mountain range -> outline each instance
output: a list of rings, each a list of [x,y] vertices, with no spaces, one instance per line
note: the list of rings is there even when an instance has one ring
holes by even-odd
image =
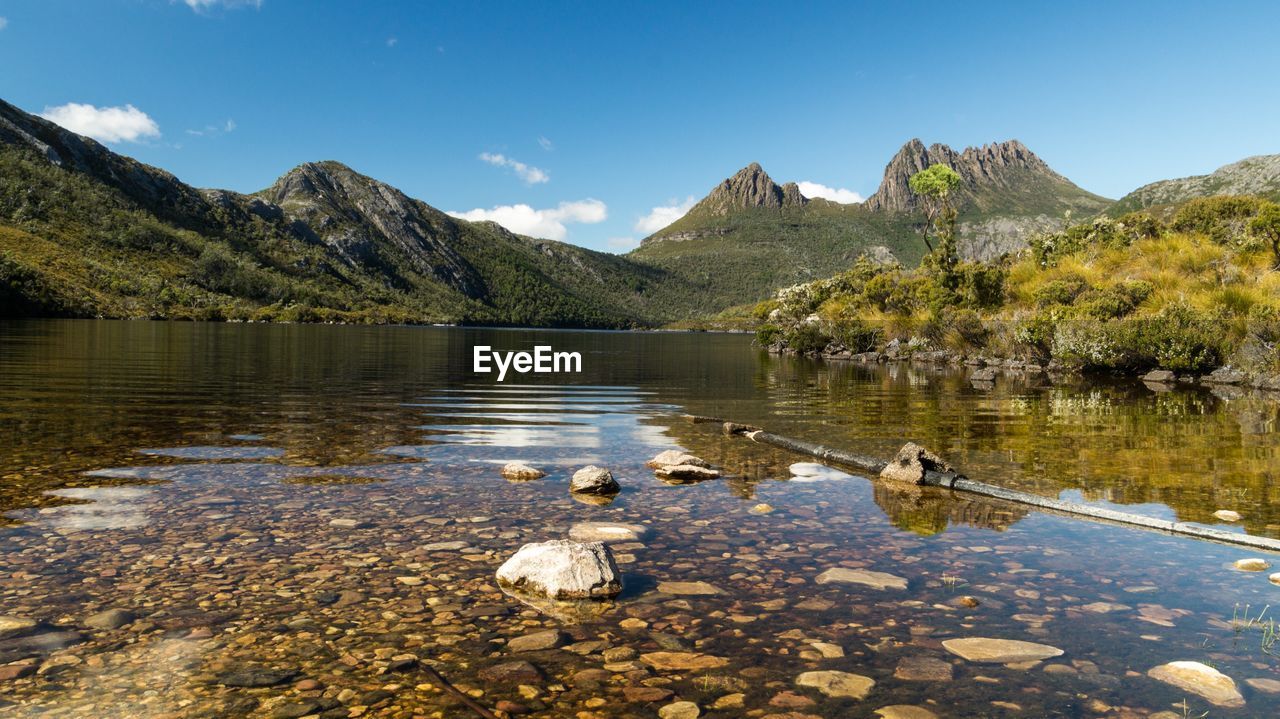
[[[1206,176],[1147,185],[1115,203],[1075,186],[1016,140],[957,151],[912,139],[890,160],[878,189],[865,203],[845,204],[804,196],[796,183],[778,184],[755,162],[718,184],[684,216],[623,257],[513,233],[494,223],[462,221],[335,161],[303,163],[255,194],[191,187],[175,177],[0,101],[0,316],[49,316],[395,322],[594,327],[641,327],[709,316],[726,307],[760,299],[782,286],[833,275],[864,254],[880,262],[918,263],[924,248],[918,233],[923,218],[906,182],[911,174],[940,161],[958,171],[963,182],[956,194],[962,254],[986,260],[1023,247],[1031,232],[1060,226],[1066,213],[1077,219],[1131,209],[1168,207],[1195,196],[1230,192],[1280,196],[1280,156],[1251,158]]]

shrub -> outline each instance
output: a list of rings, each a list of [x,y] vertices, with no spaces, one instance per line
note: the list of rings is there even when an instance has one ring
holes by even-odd
[[[853,352],[865,352],[874,350],[879,345],[883,338],[883,331],[862,320],[854,318],[844,318],[834,326],[832,334],[834,339],[842,344]]]
[[[1262,206],[1257,214],[1251,221],[1249,227],[1250,232],[1260,239],[1268,244],[1273,254],[1275,268],[1280,268],[1280,204],[1268,202]]]
[[[996,308],[1003,304],[1005,297],[1005,286],[1007,271],[1004,266],[974,262],[964,262],[956,269],[959,280],[957,292],[960,302],[966,307],[977,309],[987,309]]]
[[[1246,231],[1267,202],[1257,197],[1228,195],[1193,199],[1182,206],[1175,215],[1171,225],[1175,231],[1204,234],[1218,244],[1237,244],[1246,239]]]
[[[769,347],[775,344],[782,337],[783,331],[779,327],[769,324],[765,324],[757,329],[755,339],[757,344],[762,347]]]
[[[1077,277],[1064,277],[1064,278],[1048,282],[1034,292],[1033,297],[1039,307],[1047,307],[1055,305],[1071,305],[1079,295],[1090,287],[1084,279]]]
[[[806,354],[822,351],[830,342],[832,338],[814,324],[808,323],[802,323],[788,331],[782,336],[787,347],[799,353]]]

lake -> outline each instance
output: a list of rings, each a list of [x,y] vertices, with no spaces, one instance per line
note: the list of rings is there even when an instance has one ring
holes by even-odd
[[[426,664],[489,710],[544,717],[650,717],[676,701],[696,702],[704,716],[872,717],[885,706],[889,716],[1179,717],[1280,716],[1280,648],[1268,605],[1280,603],[1280,586],[1232,566],[1252,551],[1062,517],[941,490],[891,488],[844,472],[797,464],[810,460],[685,420],[685,414],[716,415],[790,436],[888,458],[907,440],[920,441],[972,477],[992,484],[1280,538],[1280,402],[1247,394],[1007,374],[988,387],[972,385],[964,369],[841,364],[764,354],[744,335],[85,321],[0,322],[0,706],[11,716],[477,717],[431,681]],[[561,538],[583,521],[638,524],[641,538],[611,545],[626,586],[618,600],[570,610],[521,602],[495,586],[496,568],[524,543]],[[473,345],[516,351],[542,344],[582,354],[581,374],[509,376],[502,384],[471,372]],[[1173,660],[1203,662],[1233,679],[1247,705],[1228,708],[1147,675]],[[659,451],[683,447],[720,468],[725,478],[669,485],[643,465]],[[1033,642],[1061,650],[1056,657],[975,662],[943,644],[980,637]],[[587,463],[611,468],[623,491],[609,503],[578,502],[568,491],[568,476]],[[542,480],[510,483],[498,471],[513,459],[544,469]],[[832,568],[892,577],[881,584],[817,580]],[[819,684],[841,671],[875,681],[869,690]],[[1223,508],[1241,514],[1238,524],[1214,519]]]

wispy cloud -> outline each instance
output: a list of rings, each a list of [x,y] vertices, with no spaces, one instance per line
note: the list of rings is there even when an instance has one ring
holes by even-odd
[[[8,24],[8,20],[6,17],[0,16],[0,30],[4,30]]]
[[[76,133],[104,142],[137,142],[143,139],[160,137],[159,125],[144,112],[129,104],[122,107],[96,107],[90,104],[68,103],[57,107],[46,107],[40,116]]]
[[[217,7],[232,9],[247,7],[251,7],[255,9],[260,9],[262,5],[263,0],[182,0],[182,2],[194,11],[198,13],[205,13]]]
[[[520,179],[529,185],[547,183],[550,179],[549,175],[542,170],[501,154],[489,153],[485,152],[479,155],[480,160],[489,164],[500,167],[505,167],[513,170]]]
[[[219,125],[207,125],[201,129],[186,129],[186,134],[199,137],[214,137],[232,132],[238,127],[233,119],[229,119]]]
[[[646,235],[652,234],[666,227],[682,217],[696,204],[696,200],[693,196],[689,196],[682,202],[673,200],[667,205],[652,208],[650,212],[639,219],[634,226],[635,230]]]
[[[606,243],[609,248],[621,252],[628,251],[638,246],[639,242],[636,238],[630,237],[615,237],[607,239]]]
[[[820,198],[843,204],[854,204],[863,202],[865,199],[857,192],[843,188],[835,188],[809,181],[802,181],[797,184],[802,195],[808,198]]]
[[[607,207],[604,202],[594,199],[585,199],[577,201],[561,202],[556,208],[536,209],[526,204],[499,206],[488,209],[479,208],[464,212],[451,211],[446,214],[469,221],[493,221],[513,232],[534,237],[556,240],[564,240],[568,233],[567,224],[595,224],[607,220]]]
[[[394,36],[389,36],[385,41],[386,46],[390,48],[396,46],[399,42],[398,38]]]
[[[545,136],[541,136],[537,139],[539,144],[543,150],[550,151],[554,149],[553,142]]]

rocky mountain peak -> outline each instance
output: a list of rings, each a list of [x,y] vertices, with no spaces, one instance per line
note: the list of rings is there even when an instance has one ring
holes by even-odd
[[[717,215],[724,215],[736,209],[758,208],[777,209],[785,207],[804,205],[805,200],[793,182],[784,187],[774,182],[758,163],[752,162],[721,183],[705,198],[695,208]]]
[[[917,138],[909,141],[897,152],[886,168],[880,188],[867,201],[866,206],[871,210],[908,211],[916,209],[919,201],[909,189],[909,179],[912,175],[934,164],[945,164],[958,172],[964,182],[963,189],[970,191],[983,187],[1012,187],[1024,178],[1027,171],[1056,181],[1067,182],[1018,140],[986,144],[980,147],[969,147],[958,153],[949,146],[936,143],[927,147]]]

